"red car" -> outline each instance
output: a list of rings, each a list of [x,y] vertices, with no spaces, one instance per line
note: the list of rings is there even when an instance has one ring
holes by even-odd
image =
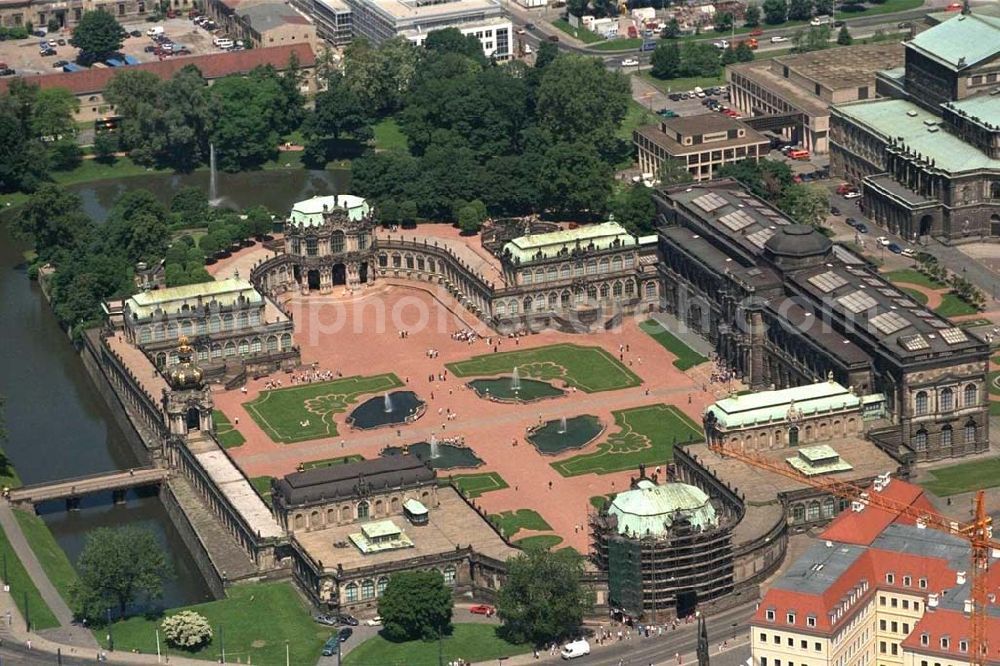
[[[495,610],[492,606],[483,604],[473,606],[469,609],[470,613],[475,614],[490,616],[494,614]]]
[[[853,191],[857,188],[847,183],[843,183],[837,187],[836,193],[839,195],[843,195]]]
[[[960,11],[963,5],[957,2],[953,2],[948,5],[944,10],[948,12]]]
[[[761,28],[757,28],[755,29],[749,33],[752,36],[757,37],[763,35],[763,31]]]

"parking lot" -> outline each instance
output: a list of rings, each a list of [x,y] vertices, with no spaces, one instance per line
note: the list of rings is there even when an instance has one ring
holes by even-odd
[[[43,39],[35,36],[21,40],[8,40],[0,42],[0,61],[14,70],[16,75],[31,75],[56,73],[63,70],[54,64],[60,61],[75,61],[79,51],[68,44],[71,33],[67,30],[47,35],[46,40],[56,40],[55,55],[44,56],[40,54],[39,43]],[[151,62],[159,57],[144,50],[155,43],[144,33],[154,25],[162,26],[166,35],[175,43],[185,46],[193,55],[220,52],[212,43],[213,35],[186,18],[174,18],[155,23],[145,22],[133,22],[124,24],[126,31],[140,31],[142,36],[126,38],[121,53],[137,58],[140,62]],[[57,40],[65,40],[65,44],[59,45]]]

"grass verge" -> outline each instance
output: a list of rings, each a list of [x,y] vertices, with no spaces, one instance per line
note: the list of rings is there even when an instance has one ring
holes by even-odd
[[[563,540],[559,535],[534,535],[515,541],[514,545],[524,550],[537,549],[550,550],[555,546],[560,544]]]
[[[708,359],[691,348],[654,319],[648,319],[640,324],[640,328],[649,335],[668,351],[676,357],[672,365],[683,371],[707,361]]]
[[[496,472],[486,472],[488,473],[454,475],[450,477],[455,486],[469,498],[476,498],[488,492],[504,489],[509,487],[503,478]]]
[[[914,269],[902,269],[882,274],[882,277],[893,283],[905,283],[914,284],[932,289],[943,289],[947,286]]]
[[[265,503],[270,507],[272,506],[271,495],[271,483],[274,477],[268,476],[251,477],[249,480],[254,489]]]
[[[536,511],[529,509],[521,509],[514,511],[505,511],[499,514],[491,514],[489,518],[507,538],[511,538],[522,529],[536,531],[552,530],[551,526]]]
[[[553,26],[567,34],[578,39],[586,44],[594,44],[605,41],[604,38],[591,31],[584,28],[575,28],[569,24],[567,20],[561,18],[551,22]]]
[[[454,624],[453,633],[441,640],[440,644],[436,641],[412,641],[400,643],[393,643],[380,636],[375,636],[358,646],[345,656],[342,662],[344,666],[433,666],[461,659],[471,662],[497,661],[501,657],[507,657],[531,652],[530,644],[511,644],[496,635],[496,625],[473,623]]]
[[[218,409],[213,409],[213,420],[216,431],[216,437],[220,444],[224,448],[232,448],[240,446],[246,442],[245,438],[233,425],[222,411]]]
[[[921,483],[925,488],[939,497],[943,497],[993,487],[1000,485],[1000,457],[998,457],[929,470],[932,479]]]
[[[402,132],[398,124],[392,117],[383,119],[383,120],[373,126],[374,140],[374,146],[376,150],[393,151],[408,151],[408,139]]]
[[[0,529],[0,551],[2,559],[5,563],[7,574],[6,582],[10,587],[10,594],[22,616],[26,617],[26,606],[30,617],[32,630],[40,630],[58,627],[59,622],[42,598],[37,588],[25,569],[22,563],[11,547],[6,534]]]
[[[941,304],[934,310],[936,314],[945,317],[952,317],[975,314],[977,310],[950,291],[949,293],[943,295]]]
[[[71,589],[78,579],[77,573],[65,552],[56,541],[47,524],[38,516],[31,512],[14,509],[13,512],[27,541],[34,552],[46,574],[67,604],[71,604]]]

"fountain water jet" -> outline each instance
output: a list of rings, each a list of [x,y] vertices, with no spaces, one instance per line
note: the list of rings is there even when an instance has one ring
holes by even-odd
[[[567,420],[565,416],[560,418],[560,423],[559,427],[557,431],[558,434],[565,434],[567,431]]]
[[[384,409],[385,413],[393,413],[393,405],[392,400],[390,395],[387,391],[384,395]]]
[[[516,391],[520,390],[521,386],[521,382],[518,368],[515,366],[513,369],[511,380],[511,390]]]
[[[209,194],[209,201],[212,206],[216,206],[220,201],[217,189],[217,178],[216,155],[214,145],[214,143],[210,143],[210,171]]]
[[[440,457],[440,450],[438,442],[436,437],[432,434],[429,439],[429,451],[431,459],[436,459]]]

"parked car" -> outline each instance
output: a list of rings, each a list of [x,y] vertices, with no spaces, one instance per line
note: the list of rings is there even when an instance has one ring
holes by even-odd
[[[857,219],[852,217],[849,217],[845,219],[845,223],[849,226],[853,228],[857,228],[857,227],[860,223]]]
[[[842,20],[836,20],[838,21],[834,21],[833,26],[836,28],[840,28],[846,25],[846,22]]]
[[[65,39],[61,38],[57,40],[56,39],[57,45],[62,46],[66,45],[67,43]]]
[[[788,38],[784,36],[774,36],[770,38],[770,42],[773,44],[774,43],[778,43],[787,42]]]
[[[157,51],[157,47],[151,45],[147,45],[149,46],[144,47],[144,52],[149,53],[153,53]]]
[[[495,609],[491,606],[487,604],[479,604],[469,608],[470,613],[475,614],[489,616],[493,615],[495,613]]]
[[[859,198],[863,195],[860,192],[856,191],[852,191],[843,195],[845,199],[854,199]]]
[[[382,621],[380,616],[376,616],[365,621],[366,626],[381,626]]]
[[[896,254],[901,254],[903,250],[901,246],[893,242],[887,246],[890,251]]]
[[[54,49],[44,49],[40,50],[40,55],[44,57],[54,56],[58,54],[57,53]]]
[[[847,183],[842,183],[837,187],[836,192],[838,195],[842,195],[854,190],[854,187]]]
[[[14,69],[6,67],[0,69],[0,77],[11,76],[16,73]]]
[[[353,633],[353,629],[350,627],[344,627],[339,631],[338,636],[340,642],[345,642],[351,637]]]
[[[314,621],[321,624],[329,626],[335,626],[337,623],[337,617],[332,615],[324,614],[318,614],[314,616]]]
[[[758,37],[762,35],[763,35],[763,29],[762,29],[758,27],[753,30],[749,33],[751,36]]]
[[[841,212],[838,207],[831,207],[830,210],[830,214],[833,215],[838,216],[842,213]]]
[[[639,60],[635,58],[626,58],[621,61],[621,67],[635,67],[639,65]]]
[[[866,234],[870,231],[869,230],[865,223],[858,223],[856,227],[855,227],[859,234]]]
[[[715,47],[721,50],[726,50],[729,46],[729,42],[726,40],[720,40],[713,43]]]
[[[61,68],[66,65],[70,62],[66,60],[58,60],[53,63],[53,68]]]
[[[133,30],[129,33],[131,37],[136,38],[140,37],[142,36],[142,32],[138,30]]]
[[[341,624],[351,626],[358,626],[359,622],[356,618],[350,615],[346,614],[338,617],[338,622]]]
[[[334,635],[324,643],[321,654],[324,656],[332,656],[337,653],[340,641],[338,635]]]
[[[884,236],[879,236],[881,237],[877,237],[876,241],[879,245],[883,246],[887,246],[891,244],[888,238]]]
[[[951,2],[944,10],[948,12],[960,11],[962,8],[962,4],[958,2]]]
[[[584,639],[575,641],[565,644],[560,652],[561,658],[565,660],[573,659],[579,657],[585,656],[590,654],[590,647],[588,642]]]
[[[903,256],[911,258],[915,258],[916,254],[916,252],[911,248],[904,248],[901,253],[902,255]]]

